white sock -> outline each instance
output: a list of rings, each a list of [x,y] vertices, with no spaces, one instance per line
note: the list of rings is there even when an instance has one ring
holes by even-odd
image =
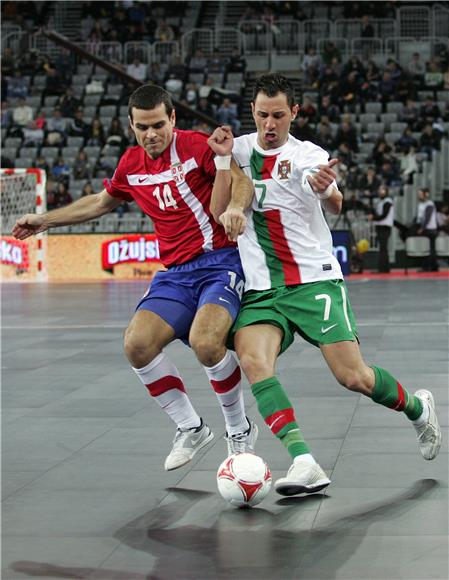
[[[306,462],[310,464],[315,464],[317,463],[312,454],[308,453],[304,454],[302,454],[294,458],[294,463],[296,464],[299,460],[302,461]]]
[[[421,414],[416,420],[412,421],[415,426],[419,426],[426,422],[428,420],[430,412],[427,403],[423,402],[423,410]]]
[[[161,353],[146,366],[139,369],[132,367],[135,372],[141,381],[147,388],[150,394],[167,414],[176,424],[179,428],[186,429],[198,427],[201,423],[201,419],[194,409],[185,391],[184,385],[177,369],[164,353]]]
[[[245,432],[249,427],[245,413],[243,393],[241,382],[241,373],[240,368],[234,356],[227,350],[225,357],[218,363],[212,367],[203,366],[215,392],[221,407],[225,420],[227,432],[229,436]]]

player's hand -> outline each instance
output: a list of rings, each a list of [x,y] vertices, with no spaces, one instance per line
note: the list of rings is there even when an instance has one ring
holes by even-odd
[[[208,144],[213,151],[219,156],[224,156],[232,154],[233,142],[234,140],[231,128],[228,126],[223,126],[215,129],[214,131],[208,140]]]
[[[18,219],[12,230],[12,234],[16,239],[23,240],[33,235],[46,231],[48,227],[45,223],[44,215],[31,214],[27,214]]]
[[[228,208],[224,213],[220,215],[219,220],[223,226],[228,237],[229,241],[237,241],[238,236],[244,232],[247,223],[247,219],[244,213],[241,209],[233,208]]]
[[[339,163],[339,159],[335,158],[330,160],[328,164],[318,166],[318,171],[311,176],[307,176],[307,179],[312,189],[316,193],[323,194],[336,178],[336,174],[332,167]]]

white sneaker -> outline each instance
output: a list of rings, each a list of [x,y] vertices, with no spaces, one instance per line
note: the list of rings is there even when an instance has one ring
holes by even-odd
[[[420,451],[423,457],[427,460],[433,460],[438,454],[442,440],[441,431],[435,411],[434,399],[430,391],[422,389],[415,392],[415,394],[429,410],[429,415],[427,420],[420,425],[414,425],[418,436],[417,438]]]
[[[227,443],[228,451],[228,456],[231,455],[241,453],[254,453],[255,444],[258,436],[258,426],[247,418],[250,427],[244,432],[235,434],[231,436],[225,435],[225,439]]]
[[[173,447],[170,453],[166,458],[164,466],[167,471],[176,469],[191,461],[195,454],[212,440],[214,435],[209,426],[202,422],[199,427],[191,429],[177,429],[175,437],[173,441]]]
[[[278,479],[274,485],[276,492],[285,496],[289,496],[306,493],[313,493],[319,491],[328,486],[331,482],[322,469],[317,463],[311,463],[297,458],[288,471],[286,477]]]

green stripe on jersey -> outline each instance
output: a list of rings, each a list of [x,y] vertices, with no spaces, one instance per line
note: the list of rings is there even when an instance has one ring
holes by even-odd
[[[271,179],[271,174],[277,159],[277,155],[265,156],[259,153],[257,150],[253,149],[250,160],[250,164],[252,179],[257,180],[264,180]]]
[[[258,241],[265,255],[266,263],[269,270],[272,288],[285,285],[285,278],[282,263],[276,256],[274,246],[269,234],[269,231],[264,213],[262,212],[253,211],[253,218],[254,226]]]

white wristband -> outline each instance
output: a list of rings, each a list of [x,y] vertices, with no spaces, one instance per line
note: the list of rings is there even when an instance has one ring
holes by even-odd
[[[231,166],[231,161],[232,155],[226,155],[222,156],[215,156],[214,161],[217,170],[230,170]]]
[[[314,194],[321,200],[325,200],[329,198],[332,195],[334,187],[331,183],[331,185],[329,185],[325,191],[321,193],[317,192]]]

